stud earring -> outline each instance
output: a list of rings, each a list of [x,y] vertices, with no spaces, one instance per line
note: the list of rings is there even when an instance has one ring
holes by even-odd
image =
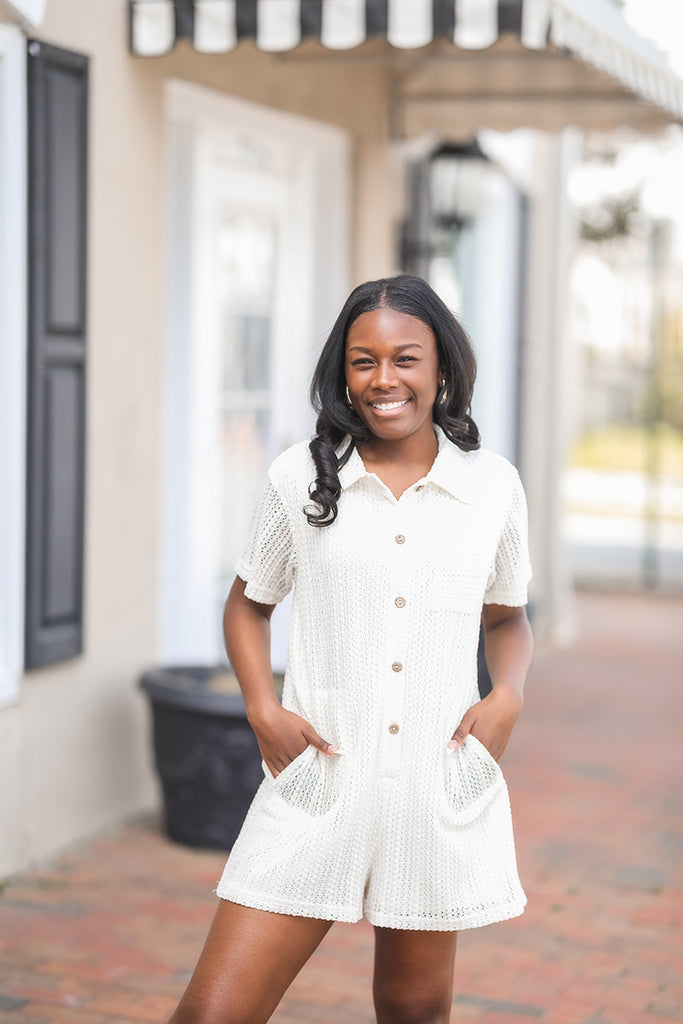
[[[352,403],[348,385],[346,387],[346,400],[349,407],[352,407]]]

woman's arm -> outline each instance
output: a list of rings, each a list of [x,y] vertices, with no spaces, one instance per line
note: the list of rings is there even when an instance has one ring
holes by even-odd
[[[467,711],[448,745],[449,749],[456,750],[470,732],[485,745],[496,760],[500,759],[507,745],[513,728],[523,706],[523,688],[533,652],[533,638],[524,607],[510,607],[502,605],[489,604],[484,606],[483,615],[484,642],[487,663],[493,686],[492,692]]]
[[[256,735],[262,757],[275,776],[310,744],[329,754],[339,753],[337,749],[321,738],[306,719],[282,708],[275,692],[270,661],[270,620],[275,606],[256,603],[245,596],[245,581],[236,577],[225,605],[223,622],[226,651],[242,691],[248,720]]]

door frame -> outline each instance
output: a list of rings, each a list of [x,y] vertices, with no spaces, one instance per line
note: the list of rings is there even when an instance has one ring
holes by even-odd
[[[27,353],[26,262],[27,258],[26,219],[27,185],[26,139],[27,125],[26,100],[26,38],[18,28],[2,23],[0,27],[0,223],[4,228],[0,233],[0,320],[3,326],[3,343],[0,347],[0,478],[3,482],[3,500],[0,504],[0,707],[18,701],[20,679],[23,672],[26,466],[26,371]]]
[[[276,346],[273,357],[277,371],[272,413],[275,448],[271,455],[310,434],[314,419],[307,402],[308,378],[318,347],[326,336],[348,291],[350,272],[350,204],[351,148],[348,134],[344,130],[171,78],[165,85],[165,116],[167,131],[167,315],[164,403],[158,646],[160,661],[210,662],[219,657],[220,622],[215,622],[215,588],[210,577],[215,568],[211,530],[215,525],[215,494],[206,482],[211,453],[202,467],[197,438],[209,438],[214,415],[202,400],[202,383],[210,375],[212,323],[207,296],[205,208],[210,153],[247,153],[254,147],[254,161],[289,176],[292,189],[292,217],[307,241],[300,245],[296,261],[301,273],[286,286],[295,289],[298,299],[286,312],[288,336],[298,339],[295,358],[282,363],[282,346]],[[284,656],[284,629],[274,616],[273,631],[278,663]],[[284,325],[276,324],[276,339]]]

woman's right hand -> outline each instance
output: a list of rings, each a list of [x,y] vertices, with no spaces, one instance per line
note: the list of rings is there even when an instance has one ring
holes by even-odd
[[[305,750],[307,746],[312,745],[325,754],[339,754],[340,750],[332,744],[320,737],[310,723],[300,716],[283,708],[279,704],[250,723],[256,735],[261,755],[273,776],[277,776],[285,767]]]

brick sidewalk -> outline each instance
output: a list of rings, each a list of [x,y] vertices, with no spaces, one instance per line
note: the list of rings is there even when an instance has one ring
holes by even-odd
[[[461,935],[456,973],[453,1023],[513,1024],[537,1019],[552,1024],[665,1024],[683,1020],[683,948],[682,941],[683,824],[681,810],[681,731],[683,703],[683,600],[585,595],[580,598],[581,639],[574,649],[539,656],[534,664],[525,711],[505,760],[515,817],[521,875],[530,900],[523,918]],[[153,823],[133,823],[7,885],[0,899],[0,1016],[2,1024],[101,1024],[165,1020],[182,991],[212,916],[215,898],[211,893],[225,858],[220,854],[190,851],[161,839]],[[363,924],[335,926],[272,1018],[279,1024],[371,1024],[372,929]]]

